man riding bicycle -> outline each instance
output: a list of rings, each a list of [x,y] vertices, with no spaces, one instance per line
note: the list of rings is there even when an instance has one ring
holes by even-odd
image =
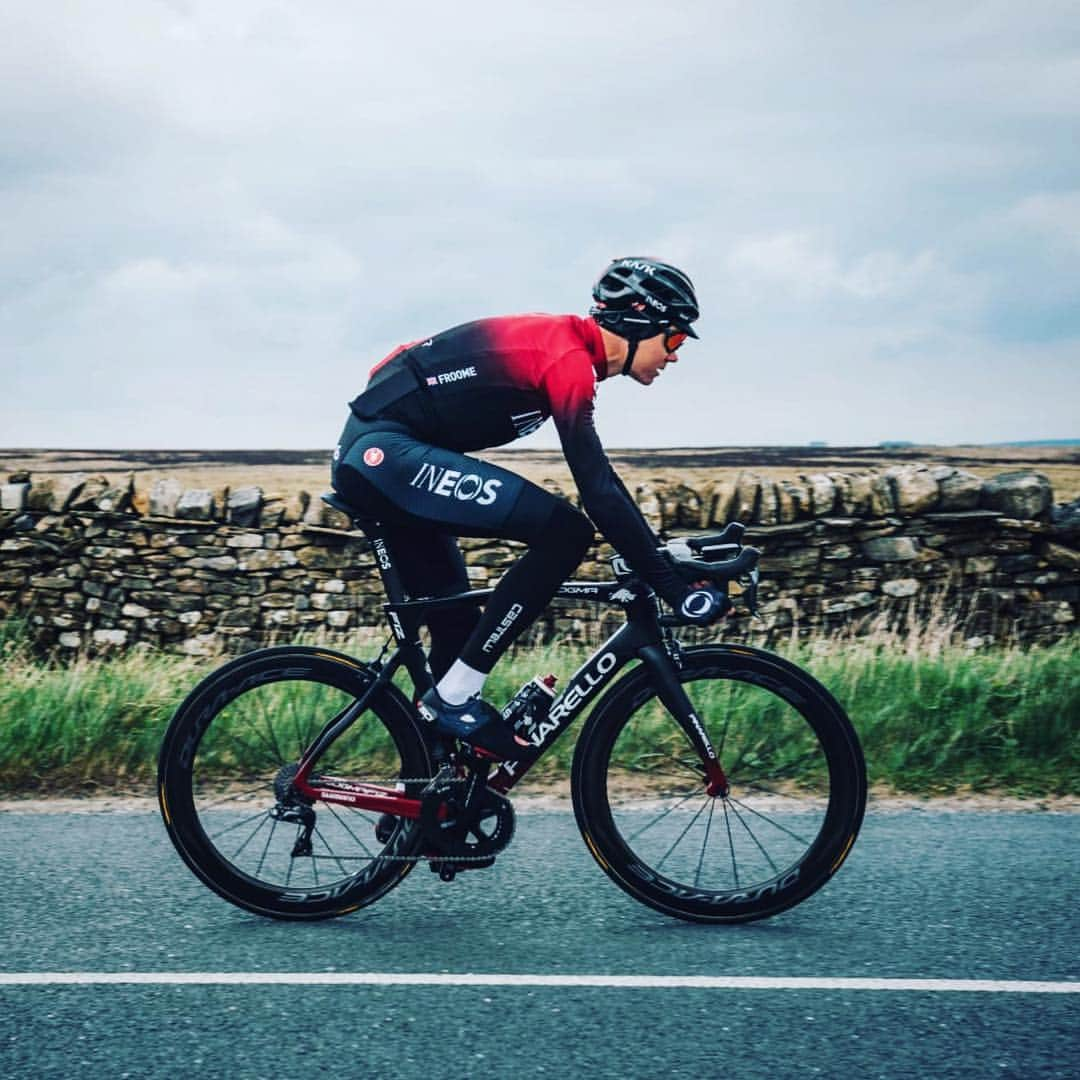
[[[559,586],[577,568],[593,539],[595,525],[637,574],[689,623],[707,624],[725,610],[725,598],[713,588],[688,587],[658,548],[659,542],[608,461],[592,421],[596,383],[618,372],[648,387],[693,332],[699,311],[691,280],[677,268],[650,258],[615,259],[595,284],[589,316],[533,314],[482,319],[400,347],[373,368],[367,388],[355,400],[332,461],[332,483],[337,493],[361,511],[380,520],[407,593],[413,597],[450,595],[468,589],[467,571],[455,537],[491,537],[524,542],[529,550],[503,575],[482,612],[476,604],[436,609],[429,614],[430,663],[436,686],[419,701],[420,710],[439,730],[505,760],[528,761],[537,751],[506,726],[498,710],[480,698],[487,675],[515,638],[544,610]],[[469,456],[468,452],[503,445],[534,431],[550,416],[554,418],[564,452],[588,517],[560,498],[508,470]]]

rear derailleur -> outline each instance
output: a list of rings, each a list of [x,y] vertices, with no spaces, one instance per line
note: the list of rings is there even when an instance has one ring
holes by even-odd
[[[295,792],[292,782],[300,766],[293,764],[282,768],[275,779],[275,795],[278,801],[270,812],[270,817],[275,821],[300,825],[294,846],[291,853],[292,857],[310,856],[313,854],[312,837],[316,821],[316,814],[310,801],[304,799]]]

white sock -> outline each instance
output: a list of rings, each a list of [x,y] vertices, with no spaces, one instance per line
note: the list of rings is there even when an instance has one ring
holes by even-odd
[[[441,699],[449,704],[458,705],[464,704],[469,698],[482,692],[487,676],[464,663],[459,658],[451,667],[443,678],[438,682],[436,689]]]

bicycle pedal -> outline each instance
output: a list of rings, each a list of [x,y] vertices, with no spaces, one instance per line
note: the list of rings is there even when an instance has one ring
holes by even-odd
[[[453,881],[459,872],[488,868],[494,864],[495,856],[488,857],[467,862],[456,862],[446,859],[431,858],[428,864],[431,871],[439,875],[440,879],[446,882]]]

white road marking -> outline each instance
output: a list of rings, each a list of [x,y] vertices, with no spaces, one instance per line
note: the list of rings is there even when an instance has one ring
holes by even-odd
[[[797,990],[905,992],[930,992],[1080,994],[1080,981],[973,980],[952,979],[628,975],[576,975],[439,973],[255,972],[0,972],[0,986],[165,985],[407,986],[525,987],[557,988],[586,987],[620,989]]]

